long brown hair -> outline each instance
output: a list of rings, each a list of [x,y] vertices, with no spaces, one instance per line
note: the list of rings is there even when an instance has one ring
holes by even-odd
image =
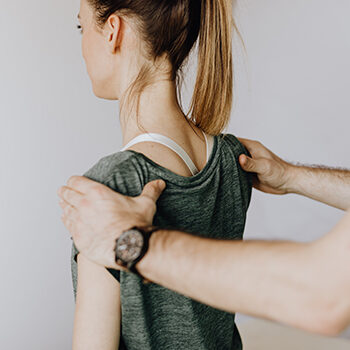
[[[122,109],[125,100],[124,95],[137,99],[136,115],[138,115],[139,97],[144,88],[152,83],[157,59],[166,55],[171,64],[170,79],[176,81],[177,95],[181,104],[181,88],[183,80],[183,68],[188,61],[189,55],[198,39],[198,60],[196,81],[189,111],[185,114],[186,120],[190,118],[195,125],[210,135],[218,135],[226,128],[230,118],[233,95],[233,75],[232,42],[233,30],[236,26],[233,17],[233,0],[87,0],[93,9],[97,26],[101,29],[111,14],[115,13],[132,19],[138,32],[145,43],[145,56],[150,61],[141,68],[137,77],[130,85],[120,101]]]

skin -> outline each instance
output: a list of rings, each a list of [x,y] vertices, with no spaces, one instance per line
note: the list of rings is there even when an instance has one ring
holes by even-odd
[[[143,64],[149,63],[143,56],[143,46],[132,20],[114,14],[109,17],[103,31],[97,28],[94,21],[93,11],[85,0],[81,0],[79,14],[82,31],[82,54],[86,65],[87,71],[92,83],[93,92],[97,97],[109,100],[118,100],[125,104],[125,108],[120,110],[119,115],[123,141],[122,147],[126,145],[130,140],[144,132],[137,124],[136,113],[128,103],[122,99],[125,92],[131,82],[133,82]],[[138,122],[149,132],[160,133],[171,138],[185,149],[194,162],[198,169],[202,169],[206,162],[205,141],[201,131],[192,122],[188,124],[180,107],[176,95],[176,86],[174,81],[170,81],[168,71],[170,67],[170,63],[164,56],[156,60],[157,68],[153,78],[157,81],[144,90],[140,97]],[[167,147],[158,143],[147,141],[127,148],[143,153],[156,161],[169,167],[169,163],[173,165],[171,169],[184,176],[191,176],[190,172],[179,156]],[[158,152],[153,152],[155,146]]]
[[[120,208],[124,208],[124,223],[119,219],[113,219],[113,214],[118,208],[118,196],[102,187],[96,187],[90,183],[79,187],[78,197],[69,199],[78,206],[82,203],[85,209],[79,213],[72,211],[69,219],[67,214],[62,218],[77,235],[83,237],[89,231],[91,239],[97,223],[90,222],[89,228],[71,224],[83,216],[96,216],[95,212],[90,211],[90,201],[97,202],[102,201],[104,214],[100,213],[101,218],[106,216],[106,205],[111,215],[103,229],[105,236],[104,244],[91,245],[91,241],[79,242],[77,248],[85,251],[77,256],[78,269],[78,282],[73,337],[73,350],[116,349],[119,343],[120,333],[120,283],[114,279],[104,266],[111,266],[113,254],[111,247],[120,231],[129,227],[131,221],[142,225],[151,223],[156,209],[155,189],[151,186],[144,189],[143,195],[138,201],[130,200],[127,207],[125,200]],[[96,24],[93,10],[86,0],[81,0],[78,17],[81,26],[82,40],[82,53],[91,82],[93,91],[96,96],[103,99],[120,101],[119,117],[123,140],[122,146],[126,145],[133,138],[145,132],[139,128],[134,107],[125,97],[125,93],[144,64],[154,65],[145,58],[145,45],[141,40],[133,19],[113,13],[101,29]],[[186,121],[177,99],[175,82],[169,79],[170,62],[163,56],[156,59],[157,68],[153,77],[156,81],[150,86],[146,87],[140,96],[138,122],[148,132],[159,133],[169,137],[179,144],[189,155],[200,171],[206,164],[206,143],[200,129],[190,122],[191,126]],[[189,169],[178,155],[167,147],[157,143],[146,141],[127,148],[144,154],[155,162],[182,176],[191,176]],[[98,197],[86,198],[85,193],[91,190]],[[116,223],[120,229],[114,232]],[[129,214],[132,208],[132,220]],[[101,256],[105,257],[101,265]],[[74,203],[68,208],[75,208]],[[140,212],[136,214],[138,207]]]
[[[226,241],[204,239],[178,231],[159,230],[151,237],[150,250],[137,266],[141,274],[147,279],[211,306],[230,312],[239,312],[258,317],[262,317],[311,332],[332,336],[340,333],[350,322],[350,302],[349,298],[350,286],[350,211],[328,236],[311,243],[300,243],[284,241]]]
[[[276,194],[280,194],[295,193],[324,203],[342,210],[346,210],[350,207],[349,203],[350,195],[350,174],[349,170],[343,169],[329,168],[322,166],[308,166],[296,165],[288,163],[283,160],[266,148],[260,142],[241,138],[240,140],[245,146],[251,154],[254,160],[242,154],[239,160],[242,166],[246,171],[258,173],[255,179],[254,187],[259,190],[267,193]]]
[[[70,232],[80,252],[78,256],[78,285],[73,337],[73,349],[114,349],[119,345],[120,315],[120,299],[119,284],[106,270],[104,266],[118,268],[113,259],[113,249],[116,239],[122,231],[136,224],[144,225],[151,222],[156,210],[156,202],[162,190],[157,181],[146,185],[141,195],[132,199],[123,196],[102,185],[82,177],[75,176],[69,179],[67,185],[62,187],[59,192],[64,212],[62,220]],[[133,138],[144,132],[138,128],[134,111],[123,98],[126,89],[136,76],[141,66],[148,61],[144,57],[143,46],[132,20],[115,14],[111,15],[102,29],[96,27],[92,10],[85,0],[80,3],[80,20],[82,28],[82,51],[88,74],[91,80],[94,94],[98,97],[109,100],[119,100],[125,106],[119,114],[123,140],[123,146]],[[206,163],[205,142],[199,129],[195,126],[190,127],[185,120],[176,98],[176,85],[167,78],[168,60],[161,56],[156,74],[156,83],[149,87],[141,94],[139,122],[147,131],[160,133],[171,138],[183,147],[193,160],[198,169],[202,169]],[[215,306],[222,295],[213,293],[208,286],[203,286],[202,295],[198,295],[198,285],[201,289],[201,269],[209,267],[201,262],[201,253],[196,254],[195,261],[179,260],[176,254],[174,260],[168,259],[161,270],[157,270],[160,264],[155,264],[162,252],[176,253],[175,244],[187,242],[190,250],[193,242],[205,252],[211,248],[212,254],[217,255],[214,242],[192,241],[193,237],[179,232],[179,240],[163,239],[157,232],[152,238],[150,251],[138,266],[147,277],[156,281],[158,276],[162,276],[165,266],[172,271],[167,280],[163,279],[165,285],[181,292],[182,285],[174,276],[177,267],[194,274],[187,281],[187,285],[182,292]],[[165,146],[146,142],[129,148],[144,154],[157,163],[182,176],[191,176],[188,169],[177,155]],[[287,190],[284,185],[292,172],[290,166],[286,171],[285,164],[274,158],[262,163],[264,168],[263,175],[255,185],[273,193],[279,193]],[[244,298],[223,299],[228,308],[250,312],[248,305],[250,297]],[[254,299],[261,303],[256,305],[260,315],[273,318],[278,316],[280,309],[270,306],[268,310],[264,309],[265,302],[253,295],[251,307],[255,306]],[[271,171],[266,171],[272,163],[280,169],[282,184],[273,185],[263,180],[269,177]],[[248,250],[244,256],[249,267],[249,256],[256,257],[268,247],[259,245]],[[278,255],[281,251],[280,247],[274,252],[271,248],[271,271],[282,258]],[[288,301],[280,300],[289,305],[297,305],[298,295],[290,295]],[[335,197],[331,204],[341,208],[347,203],[346,195],[340,204]],[[288,245],[291,256],[298,254],[293,247]],[[189,271],[188,267],[192,262],[198,269]],[[298,323],[287,311],[286,316],[291,317],[291,323]],[[220,290],[230,290],[231,285],[224,285]],[[229,258],[231,250],[226,248],[226,259]],[[228,276],[227,272],[223,271],[218,276]],[[307,196],[318,198],[314,192]],[[245,276],[247,289],[250,280]],[[299,177],[300,185],[305,177]],[[233,268],[237,262],[231,261]],[[247,164],[254,164],[248,159]],[[336,310],[345,309],[338,306]],[[296,282],[298,276],[293,276]],[[221,278],[221,282],[228,278]]]
[[[350,308],[348,296],[350,292],[350,212],[348,212],[340,223],[329,233],[320,239],[311,243],[248,241],[216,241],[193,236],[183,232],[163,230],[154,233],[151,238],[149,251],[136,266],[141,274],[150,280],[212,306],[232,312],[240,312],[281,322],[301,329],[326,335],[334,335],[340,333],[350,322]],[[144,198],[152,199],[155,204],[162,191],[157,182],[147,183],[140,196],[131,198],[134,202],[134,214],[128,203],[131,199],[113,191],[106,187],[84,177],[71,176],[66,186],[59,187],[59,195],[62,199],[63,221],[73,238],[79,250],[84,254],[84,246],[88,247],[93,239],[97,245],[104,241],[104,226],[106,222],[102,213],[110,207],[93,197],[98,186],[101,195],[106,196],[111,192],[116,205],[112,215],[115,221],[114,231],[118,237],[126,226],[132,227],[135,223],[133,216],[139,218],[143,211],[146,218],[147,205]],[[285,162],[257,141],[240,139],[250,151],[252,158],[241,155],[239,159],[241,166],[247,171],[254,171],[256,176],[254,187],[268,193],[278,194],[301,193],[307,182],[308,188],[306,195],[345,210],[350,207],[350,171],[331,169],[306,168]],[[120,268],[114,261],[112,245],[109,252],[112,257],[105,266]],[[338,187],[336,193],[345,192],[345,196],[330,195],[334,188],[334,182]],[[125,212],[121,209],[124,205],[129,210],[128,225],[124,220]],[[96,261],[105,261],[105,257],[95,255]],[[85,229],[95,222],[94,231]],[[259,285],[259,293],[254,293]],[[210,274],[210,278],[202,278]],[[88,210],[90,215],[84,215]],[[118,222],[123,222],[122,228]],[[179,273],[183,278],[178,279]]]

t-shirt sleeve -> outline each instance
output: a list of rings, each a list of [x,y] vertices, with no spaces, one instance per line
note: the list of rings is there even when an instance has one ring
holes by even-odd
[[[124,195],[133,196],[137,196],[142,192],[143,184],[142,170],[138,164],[137,160],[132,155],[130,152],[118,152],[103,158],[82,175],[94,181],[104,184],[111,189]],[[73,240],[72,244],[71,255],[71,267],[74,295],[76,298],[77,282],[77,256],[79,252]],[[112,268],[105,268],[111,273],[113,277],[120,281],[120,271]]]
[[[225,134],[225,139],[227,139],[230,145],[230,149],[232,150],[234,157],[234,161],[236,165],[237,172],[240,180],[240,184],[242,192],[242,197],[243,197],[246,210],[248,210],[250,203],[252,192],[253,178],[253,174],[245,171],[241,167],[238,159],[241,154],[244,154],[248,156],[251,156],[249,152],[239,140],[232,134]]]

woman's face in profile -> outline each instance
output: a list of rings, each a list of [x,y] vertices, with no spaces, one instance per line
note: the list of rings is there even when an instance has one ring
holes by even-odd
[[[114,100],[118,99],[119,91],[118,77],[119,77],[118,61],[119,55],[110,53],[112,45],[108,38],[107,31],[99,29],[95,23],[93,10],[86,0],[80,0],[79,20],[81,28],[82,40],[81,44],[82,50],[82,55],[86,65],[87,72],[91,80],[93,91],[96,96],[101,98]]]

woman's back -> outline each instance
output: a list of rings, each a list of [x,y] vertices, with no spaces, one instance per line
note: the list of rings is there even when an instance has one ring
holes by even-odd
[[[153,225],[171,227],[196,234],[214,238],[241,239],[245,225],[246,213],[250,201],[251,191],[251,183],[247,173],[241,170],[237,159],[239,154],[247,152],[232,134],[221,134],[213,138],[213,147],[208,161],[202,170],[193,176],[181,176],[156,163],[141,153],[131,150],[114,153],[103,158],[83,175],[93,180],[98,181],[125,195],[135,196],[140,194],[145,184],[155,179],[164,179],[167,185],[157,202],[157,211],[154,217]],[[122,312],[122,339],[128,350],[137,349],[211,349],[241,349],[241,340],[234,323],[234,315],[209,307],[155,284],[143,284],[138,276],[126,272],[107,269],[120,281]],[[72,272],[74,291],[76,295],[77,268],[74,257],[77,252],[73,244],[72,257]]]
[[[130,140],[120,151],[133,150],[143,154],[154,162],[179,175],[186,177],[192,176],[204,168],[210,157],[213,148],[214,136],[207,134],[202,130],[193,124],[178,119],[175,124],[174,121],[172,127],[180,131],[175,136],[172,131],[170,137],[166,136],[164,131],[162,130],[161,134],[157,133],[143,133]],[[200,139],[198,134],[203,136]],[[196,134],[195,138],[193,130]]]

